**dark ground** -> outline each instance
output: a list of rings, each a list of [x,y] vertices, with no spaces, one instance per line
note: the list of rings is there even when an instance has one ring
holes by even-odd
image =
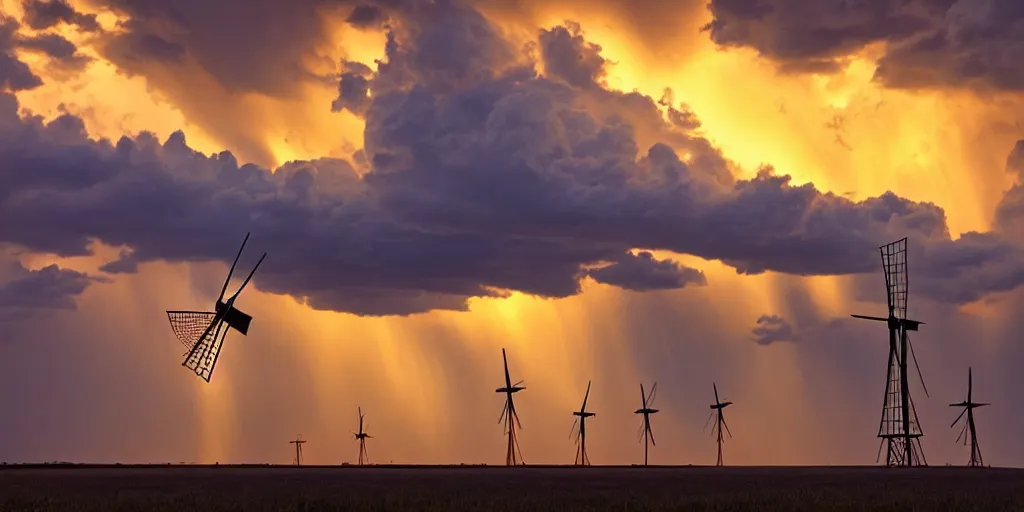
[[[810,510],[847,511],[883,510],[918,511],[1024,510],[1024,470],[1010,469],[924,468],[748,467],[726,468],[690,467],[537,467],[515,468],[483,467],[201,467],[187,466],[39,468],[0,466],[0,504],[2,510],[151,511],[278,511],[307,510],[372,511],[410,510],[421,511],[562,511],[601,510],[630,511],[653,510],[803,511]]]

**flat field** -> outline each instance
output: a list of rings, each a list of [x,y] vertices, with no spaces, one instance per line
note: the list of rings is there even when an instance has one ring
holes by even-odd
[[[423,467],[401,466],[357,467],[208,466],[30,467],[5,466],[0,467],[0,505],[5,510],[28,511],[284,511],[550,511],[555,512],[613,510],[620,511],[716,510],[729,511],[856,511],[879,510],[918,511],[1024,511],[1024,470],[1015,469],[824,467],[587,467]]]

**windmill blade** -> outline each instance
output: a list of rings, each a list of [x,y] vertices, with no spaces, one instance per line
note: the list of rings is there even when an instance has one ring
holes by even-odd
[[[968,445],[967,444],[968,439],[966,435],[968,430],[969,424],[968,422],[965,422],[964,425],[960,431],[956,440],[959,443],[962,439],[964,445]]]
[[[713,386],[715,399],[716,405],[720,403],[719,396],[717,389],[717,385],[713,382]]]
[[[363,433],[364,428],[363,427],[363,415],[361,412],[361,407],[357,408],[359,420],[359,433]]]
[[[711,420],[713,419],[715,415],[715,411],[713,409],[710,413],[705,425],[702,431],[706,431],[708,425],[711,424]],[[714,431],[713,429],[712,434]]]
[[[518,428],[521,429],[523,428],[514,405],[514,401],[510,397],[509,401],[511,413],[514,420]]]
[[[657,395],[657,382],[655,382],[647,398],[646,403],[649,406],[653,406],[653,402]]]
[[[731,438],[732,436],[731,431],[728,426],[727,422],[724,417],[725,416],[720,414],[720,416],[722,423],[722,424],[725,428],[725,431],[727,435]]]
[[[508,411],[508,400],[506,397],[506,401],[507,402],[503,403],[501,413],[499,417],[498,423],[500,424],[504,422],[506,415]]]
[[[504,348],[502,348],[502,352],[504,369],[505,380],[506,384],[506,388],[511,388],[512,386],[509,373],[507,358],[506,352]]]
[[[907,342],[919,379],[926,396],[930,398],[930,394],[929,393],[926,385],[919,365],[911,342],[908,334],[904,329],[903,335],[907,337]]]
[[[251,233],[247,233],[235,258],[229,270],[229,272],[223,286],[218,299],[222,301],[226,292],[227,287],[231,279],[233,272],[242,253],[245,245]]]
[[[647,400],[643,384],[641,383],[640,382],[640,387],[642,403],[642,408],[646,409],[647,407]]]
[[[971,402],[972,398],[972,370],[970,366],[969,369],[969,379],[967,402]]]
[[[511,387],[515,387],[523,389],[527,388],[526,387],[525,384],[525,380],[520,380]]]
[[[645,417],[645,425],[648,435],[649,435],[652,446],[656,446],[655,438],[653,432],[649,419],[649,417]]]
[[[588,381],[588,385],[583,402],[581,408],[581,412],[585,412],[587,402],[589,397],[589,393],[591,388],[591,381]]]
[[[642,419],[638,429],[637,432],[638,442],[642,441],[646,432],[646,425],[644,420]]]
[[[967,412],[969,408],[965,407],[964,408],[960,414],[956,418],[952,423],[950,428],[953,428],[964,416]]]
[[[258,261],[257,263],[245,279],[239,288],[231,298],[236,298],[248,284],[267,255],[265,252]]]
[[[224,326],[223,317],[216,317],[202,336],[191,349],[182,365],[188,368],[209,383],[228,329]]]
[[[577,428],[578,423],[579,425],[579,417],[577,417],[574,421],[570,431],[569,438],[571,438],[575,435],[578,435]]]

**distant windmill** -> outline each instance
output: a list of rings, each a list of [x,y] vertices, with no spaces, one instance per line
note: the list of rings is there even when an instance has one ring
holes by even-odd
[[[295,460],[296,466],[301,466],[302,458],[302,445],[307,442],[302,439],[302,435],[298,435],[295,440],[289,441],[289,444],[295,444]]]
[[[972,400],[972,373],[969,367],[968,391],[966,401],[949,405],[952,407],[961,407],[964,409],[951,425],[951,429],[961,420],[966,413],[967,419],[963,428],[957,438],[958,443],[962,438],[965,445],[970,443],[971,451],[968,467],[981,467],[984,465],[979,445],[977,439],[973,409],[991,404],[985,403],[974,403]]]
[[[267,254],[263,255],[235,293],[225,301],[224,296],[234,270],[249,237],[248,232],[231,267],[214,308],[214,312],[182,311],[167,311],[172,330],[188,350],[182,365],[193,371],[209,383],[227,333],[230,327],[245,336],[252,320],[251,316],[235,308],[234,304],[239,295],[251,279]]]
[[[504,393],[507,397],[499,420],[499,424],[504,422],[508,442],[507,446],[506,465],[511,466],[521,464],[525,465],[518,443],[516,436],[516,427],[521,429],[522,427],[514,405],[513,394],[525,389],[524,381],[520,381],[513,385],[511,382],[505,349],[503,347],[502,351],[504,367],[505,386],[496,389],[496,393]]]
[[[723,433],[727,433],[730,438],[732,437],[731,432],[724,418],[723,409],[733,403],[727,400],[724,402],[720,402],[716,384],[713,384],[715,399],[715,403],[710,406],[711,412],[704,428],[706,429],[711,420],[717,415],[716,423],[713,427],[712,434],[715,435],[717,440],[718,454],[716,466],[724,466],[722,446],[724,443],[724,437]]]
[[[356,439],[359,443],[358,465],[364,465],[369,463],[369,461],[365,446],[365,439],[374,437],[364,432],[364,416],[361,411],[361,407],[358,408],[359,422],[359,430],[357,433],[353,433]]]
[[[595,413],[586,411],[586,406],[589,393],[592,384],[588,381],[588,387],[580,410],[572,413],[576,417],[570,435],[571,437],[575,432],[576,442],[578,448],[574,465],[590,465],[586,450],[585,437],[585,420],[589,417],[595,416]]]
[[[648,465],[648,444],[656,446],[655,440],[650,422],[650,415],[660,411],[651,407],[656,396],[657,387],[657,383],[655,382],[649,394],[645,394],[644,385],[640,384],[642,403],[642,408],[635,411],[635,414],[643,414],[643,419],[638,432],[638,440],[642,439],[644,442],[644,466]]]
[[[883,439],[882,444],[887,446],[886,466],[904,466],[927,465],[920,440],[923,435],[909,389],[908,362],[912,358],[926,397],[928,393],[907,332],[916,331],[923,322],[907,319],[908,280],[907,237],[880,247],[887,292],[888,314],[886,318],[858,315],[852,317],[888,323],[889,337],[888,373],[878,437]]]

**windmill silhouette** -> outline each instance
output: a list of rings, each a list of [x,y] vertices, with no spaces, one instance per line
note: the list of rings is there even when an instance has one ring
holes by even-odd
[[[907,332],[918,331],[923,322],[907,319],[908,282],[907,237],[894,242],[881,246],[880,250],[886,285],[888,312],[887,318],[851,314],[854,318],[885,322],[889,331],[888,373],[878,436],[887,447],[886,466],[904,466],[927,465],[920,440],[923,435],[909,389],[908,364],[912,358],[925,394],[929,396]],[[881,445],[879,451],[879,460],[881,453]]]
[[[167,311],[172,330],[176,336],[187,348],[183,365],[208,382],[210,381],[228,330],[233,329],[246,336],[253,317],[233,307],[235,302],[253,276],[267,254],[265,252],[236,292],[226,300],[224,298],[229,282],[249,236],[248,232],[230,269],[214,308],[214,312],[185,311],[177,310]]]
[[[719,397],[716,384],[713,384],[715,399],[715,403],[710,405],[711,413],[705,425],[705,430],[712,419],[717,415],[716,423],[712,428],[712,434],[716,436],[718,452],[716,466],[723,466],[723,454],[722,447],[724,443],[724,433],[727,433],[730,438],[733,437],[724,418],[723,409],[733,403],[727,400],[723,402],[719,400]]]
[[[575,460],[574,465],[590,465],[589,459],[586,451],[585,436],[585,422],[587,418],[595,416],[595,413],[586,411],[586,405],[592,383],[588,381],[588,387],[580,410],[572,413],[576,417],[570,435],[571,437],[575,432],[576,442],[578,447]]]
[[[374,437],[364,432],[364,416],[360,408],[358,408],[359,422],[359,431],[353,433],[355,438],[359,443],[359,447],[358,464],[361,465],[369,464],[369,461],[365,445],[365,439]]]
[[[657,387],[657,383],[655,382],[649,394],[645,394],[644,385],[640,384],[642,403],[642,408],[635,411],[635,414],[643,414],[643,419],[638,432],[638,441],[642,439],[644,443],[644,465],[648,466],[648,443],[652,446],[656,446],[656,444],[650,422],[650,415],[660,411],[651,407],[656,396]]]
[[[298,435],[295,440],[289,441],[289,444],[295,444],[295,462],[296,466],[301,466],[302,458],[302,445],[307,442],[302,439],[302,435]]]
[[[976,434],[975,422],[973,409],[989,405],[988,403],[974,403],[972,400],[972,373],[969,367],[968,391],[966,400],[959,403],[950,404],[950,407],[961,407],[964,409],[951,425],[951,429],[966,415],[967,419],[957,438],[958,443],[962,438],[965,445],[970,444],[971,452],[968,467],[983,467],[983,460]]]
[[[508,442],[507,446],[506,465],[511,466],[521,464],[525,465],[518,443],[516,435],[516,427],[521,429],[522,427],[514,405],[513,394],[525,389],[524,381],[520,381],[513,385],[511,382],[505,349],[503,347],[502,351],[504,367],[505,386],[496,389],[495,393],[504,393],[506,398],[498,424],[504,422]]]

